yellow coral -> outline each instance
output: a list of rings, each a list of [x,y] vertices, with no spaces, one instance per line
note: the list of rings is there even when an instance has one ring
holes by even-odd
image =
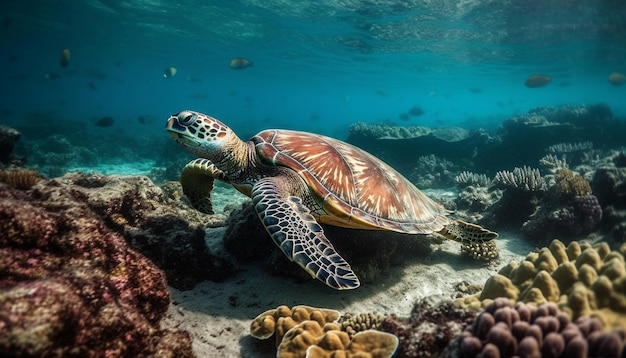
[[[334,358],[338,357],[353,358],[390,358],[395,352],[398,345],[398,338],[391,334],[374,330],[359,331],[352,339],[338,325],[330,323],[322,327],[317,321],[304,321],[287,332],[278,349],[277,358]]]
[[[557,302],[560,308],[574,319],[583,316],[596,316],[603,322],[606,329],[626,326],[626,266],[624,256],[626,252],[626,243],[613,252],[605,242],[593,246],[585,243],[571,242],[567,247],[560,241],[554,240],[549,247],[530,254],[518,264],[513,261],[487,280],[482,291],[478,294],[461,299],[456,302],[463,306],[475,307],[479,304],[484,307],[498,297],[504,297],[538,305],[547,302]]]
[[[581,196],[590,195],[592,192],[589,182],[579,175],[575,174],[570,170],[566,168],[561,168],[557,173],[555,177],[556,184],[555,186],[558,192],[564,195],[573,196]]]
[[[280,344],[286,332],[302,322],[311,320],[317,322],[322,326],[327,323],[336,321],[340,315],[338,311],[327,309],[315,308],[301,305],[295,306],[291,309],[283,304],[275,309],[266,311],[257,316],[251,324],[250,331],[252,336],[259,339],[267,339],[276,333],[276,345]]]

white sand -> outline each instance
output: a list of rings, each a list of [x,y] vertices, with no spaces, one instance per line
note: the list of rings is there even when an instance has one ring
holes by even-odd
[[[370,284],[365,284],[355,290],[345,291],[334,291],[314,279],[305,283],[295,283],[289,278],[271,276],[262,269],[261,263],[244,265],[236,276],[224,282],[203,282],[194,289],[182,292],[172,288],[172,303],[164,323],[164,327],[175,327],[188,331],[192,335],[195,353],[200,357],[276,357],[276,352],[272,345],[249,336],[249,324],[258,314],[283,304],[290,306],[300,304],[334,309],[357,314],[371,312],[408,316],[417,299],[427,296],[437,296],[443,298],[455,298],[455,285],[462,281],[483,285],[487,278],[510,261],[519,261],[532,249],[517,238],[503,233],[497,244],[501,252],[500,262],[496,265],[487,266],[481,262],[459,255],[459,245],[448,240],[426,258],[394,268],[392,273],[386,280]],[[212,250],[219,249],[224,228],[208,230],[207,240]]]

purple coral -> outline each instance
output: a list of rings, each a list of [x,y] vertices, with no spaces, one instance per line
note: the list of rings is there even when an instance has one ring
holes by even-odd
[[[602,208],[597,198],[593,195],[587,195],[583,196],[575,196],[572,200],[577,219],[583,231],[589,231],[596,227],[600,222],[602,218]]]
[[[444,355],[448,357],[457,355],[461,357],[508,357],[512,356],[529,357],[617,357],[626,353],[626,331],[622,329],[604,333],[602,325],[596,318],[582,317],[575,322],[571,322],[568,315],[560,311],[555,303],[547,303],[537,307],[520,302],[516,303],[504,298],[498,298],[485,308],[465,330],[462,335],[450,345]]]

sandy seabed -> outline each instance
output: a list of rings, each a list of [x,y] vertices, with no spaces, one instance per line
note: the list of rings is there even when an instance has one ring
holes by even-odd
[[[197,285],[193,290],[181,291],[171,288],[172,302],[163,324],[164,328],[176,328],[188,331],[192,335],[194,351],[198,357],[276,357],[276,351],[273,342],[261,341],[249,336],[249,326],[253,319],[262,312],[280,305],[304,305],[334,309],[344,313],[355,314],[373,312],[387,315],[395,314],[401,317],[409,316],[414,304],[418,299],[430,296],[440,299],[456,298],[458,292],[455,287],[460,283],[465,282],[482,286],[487,279],[510,261],[520,261],[534,248],[517,237],[502,232],[498,241],[500,256],[499,262],[487,264],[459,254],[459,244],[451,241],[446,241],[425,258],[421,258],[398,267],[393,267],[385,279],[363,285],[356,290],[340,291],[332,290],[316,280],[298,283],[289,278],[269,275],[258,263],[241,265],[237,275],[222,282],[206,281]],[[207,229],[207,243],[213,251],[221,246],[224,228]]]

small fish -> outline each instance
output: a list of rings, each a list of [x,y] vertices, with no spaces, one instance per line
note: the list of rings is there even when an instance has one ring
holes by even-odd
[[[626,75],[622,74],[624,73],[614,72],[613,74],[612,72],[608,79],[609,83],[610,83],[615,86],[620,86],[625,83],[626,83]]]
[[[174,67],[169,67],[164,71],[163,76],[166,78],[170,78],[176,75],[177,71],[178,70]]]
[[[419,106],[414,106],[409,110],[408,114],[412,116],[419,116],[425,113],[424,112]]]
[[[231,60],[229,66],[233,69],[244,69],[253,66],[253,65],[252,61],[242,57],[236,57]]]
[[[87,85],[89,88],[90,89],[95,91],[96,89],[97,91],[97,86],[92,82],[90,80],[87,84]]]
[[[542,74],[536,74],[529,76],[525,81],[525,86],[531,88],[537,88],[542,87],[546,85],[552,81],[552,77]]]
[[[152,121],[153,117],[151,115],[147,115],[148,114],[144,115],[139,115],[137,118],[138,122],[141,124],[146,124]]]
[[[55,73],[47,73],[44,75],[45,79],[50,80],[57,80],[61,78],[61,76],[59,74]]]
[[[408,113],[403,113],[398,116],[400,120],[404,121],[408,121],[412,118],[411,117]]]
[[[109,127],[113,125],[114,121],[115,120],[111,117],[107,116],[103,117],[102,117],[95,122],[95,126],[100,127]]]
[[[480,88],[477,87],[473,87],[468,89],[470,93],[473,93],[478,94],[483,92],[484,91]]]
[[[66,68],[69,65],[71,57],[71,53],[69,49],[67,48],[66,48],[62,50],[60,58],[60,64],[62,68]]]

